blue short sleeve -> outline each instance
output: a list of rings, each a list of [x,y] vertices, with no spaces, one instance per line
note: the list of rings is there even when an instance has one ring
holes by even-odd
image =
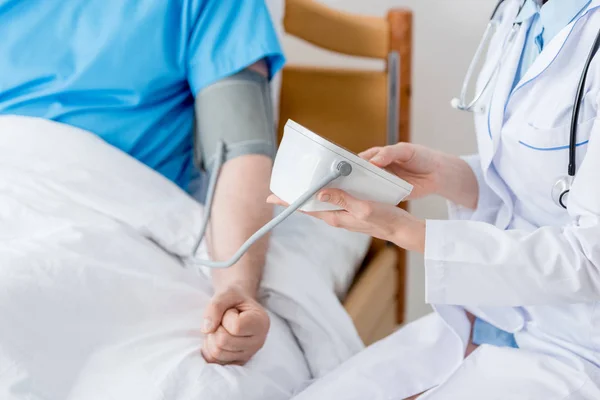
[[[194,95],[212,83],[238,72],[262,59],[266,59],[272,77],[282,68],[285,61],[279,41],[268,10],[263,0],[189,0],[188,9],[189,26],[187,50],[188,82]]]

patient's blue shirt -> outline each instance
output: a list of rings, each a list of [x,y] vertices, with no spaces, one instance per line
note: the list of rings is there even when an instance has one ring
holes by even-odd
[[[40,117],[66,123],[92,132],[161,173],[182,187],[187,187],[192,167],[193,95],[209,84],[243,69],[261,59],[266,58],[272,75],[284,64],[283,55],[264,0],[0,0],[0,114],[13,114]]]

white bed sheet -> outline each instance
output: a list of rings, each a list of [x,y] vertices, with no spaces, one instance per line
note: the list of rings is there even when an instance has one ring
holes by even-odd
[[[343,236],[321,225],[310,236],[305,233],[312,221],[303,216],[281,225],[273,235],[262,288],[262,299],[272,315],[272,326],[266,345],[246,367],[206,365],[199,352],[202,311],[211,294],[210,280],[200,272],[183,268],[180,258],[190,254],[202,213],[201,206],[167,180],[85,131],[38,119],[4,116],[0,118],[0,307],[0,398],[4,400],[237,399],[286,399],[303,387],[311,377],[320,377],[363,348],[352,323],[332,291],[332,280],[326,280],[327,263],[315,248],[302,248],[309,243],[330,247],[324,253],[335,259],[344,251],[330,235],[344,242]]]

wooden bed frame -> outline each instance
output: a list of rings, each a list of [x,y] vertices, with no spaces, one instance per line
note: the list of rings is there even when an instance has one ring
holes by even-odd
[[[412,41],[412,12],[407,10],[390,10],[386,18],[361,16],[337,11],[311,0],[286,0],[284,26],[287,33],[324,49],[346,55],[385,60],[386,70],[348,70],[288,65],[283,71],[280,102],[279,134],[281,138],[286,121],[290,118],[350,150],[357,153],[368,148],[409,140],[411,91]],[[406,277],[406,255],[401,249],[379,240],[373,240],[370,250],[343,304],[352,318],[365,345],[389,335],[404,320]]]

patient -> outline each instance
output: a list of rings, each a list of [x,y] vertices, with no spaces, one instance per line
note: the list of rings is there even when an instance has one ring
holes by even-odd
[[[274,150],[273,125],[267,127],[260,137],[245,135],[245,131],[221,132],[219,121],[237,119],[245,105],[227,103],[215,114],[194,99],[203,98],[203,104],[218,104],[220,86],[226,87],[243,78],[267,88],[268,80],[283,66],[283,55],[263,0],[236,2],[217,0],[158,1],[152,0],[72,0],[60,2],[37,1],[17,2],[0,7],[0,114],[14,114],[49,119],[90,131],[163,175],[184,190],[191,191],[190,182],[198,175],[193,162],[193,139],[195,126],[198,139],[200,165],[208,170],[217,139],[222,137],[235,151],[230,152],[219,181],[208,238],[210,255],[215,259],[228,259],[245,240],[272,216],[272,208],[265,203]],[[264,262],[268,238],[255,246],[232,268],[212,273],[214,296],[199,324],[206,335],[202,354],[209,363],[244,364],[263,346],[269,329],[269,317],[256,298]],[[265,101],[260,96],[246,101]],[[261,104],[264,111],[271,105]]]

